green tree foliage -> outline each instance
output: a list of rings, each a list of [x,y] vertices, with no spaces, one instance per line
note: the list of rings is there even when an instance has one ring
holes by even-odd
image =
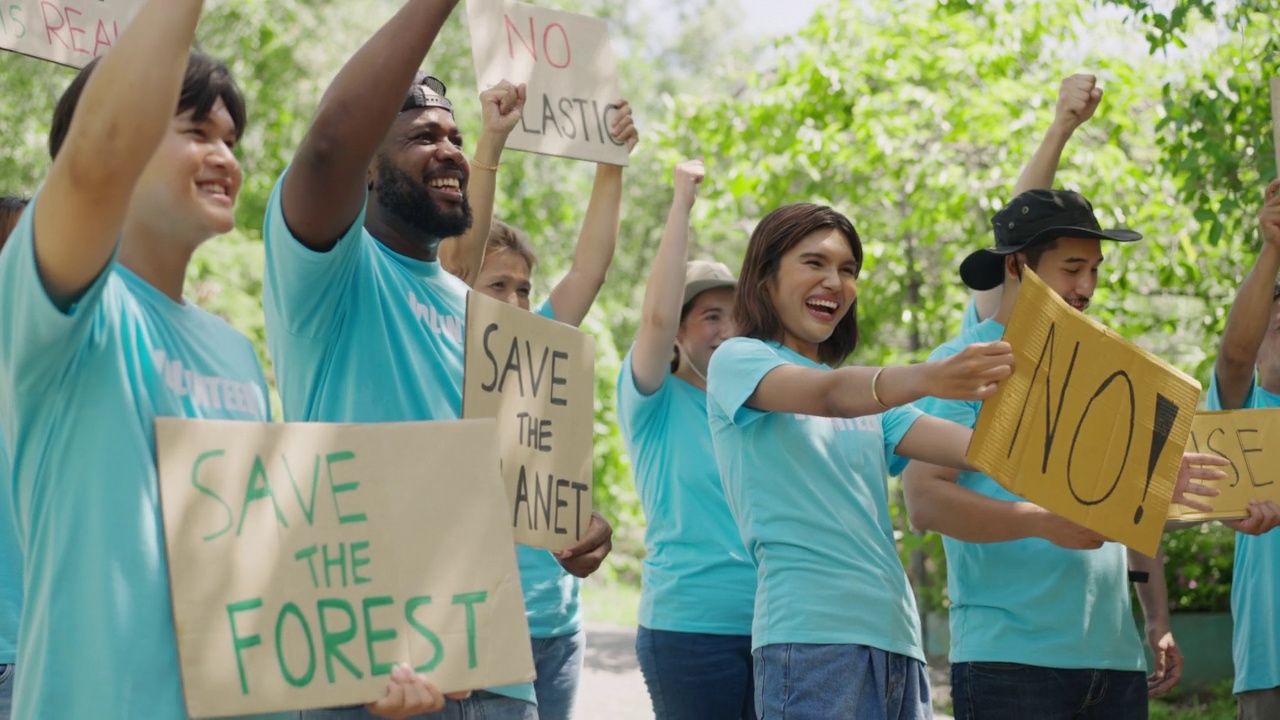
[[[852,360],[865,364],[918,360],[957,331],[967,293],[957,276],[959,258],[990,240],[989,217],[1003,204],[1051,118],[1059,80],[1076,71],[1097,72],[1107,92],[1101,108],[1069,146],[1057,183],[1092,197],[1104,224],[1131,226],[1149,238],[1130,247],[1111,247],[1093,311],[1097,318],[1205,380],[1226,305],[1257,244],[1250,220],[1265,180],[1275,176],[1264,87],[1257,68],[1276,68],[1276,40],[1266,31],[1275,0],[1230,3],[1183,0],[1165,17],[1141,0],[1037,0],[972,3],[965,0],[830,0],[797,35],[763,45],[736,32],[737,0],[673,2],[675,18],[620,0],[561,0],[555,6],[610,19],[623,90],[636,109],[642,140],[626,173],[622,232],[612,274],[584,327],[597,340],[596,502],[618,529],[614,571],[633,579],[644,526],[616,422],[614,387],[622,357],[634,336],[644,284],[670,200],[670,168],[684,157],[705,157],[709,174],[695,209],[692,254],[739,266],[747,238],[760,216],[787,202],[827,203],[852,216],[867,250],[858,306],[864,341]],[[336,70],[399,5],[400,1],[239,0],[211,3],[199,31],[201,47],[228,60],[249,98],[250,128],[239,150],[247,175],[238,210],[239,231],[202,247],[189,271],[189,295],[226,318],[251,337],[267,362],[261,307],[263,208]],[[540,254],[534,293],[543,296],[568,267],[594,173],[586,163],[508,151],[502,160],[497,215],[529,232]],[[46,128],[57,96],[73,71],[0,52],[1,121],[8,132],[0,163],[5,190],[32,193],[47,169]],[[479,133],[479,112],[464,7],[459,5],[425,64],[448,84],[465,136]],[[937,539],[912,536],[898,511],[905,550],[937,550]],[[919,581],[935,563],[916,553],[913,571]]]

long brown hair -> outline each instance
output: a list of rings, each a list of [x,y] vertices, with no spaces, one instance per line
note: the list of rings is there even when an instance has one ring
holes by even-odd
[[[767,341],[781,341],[783,329],[768,292],[767,283],[777,275],[781,257],[814,232],[831,228],[842,233],[849,241],[859,274],[863,263],[863,251],[860,239],[851,221],[845,216],[829,207],[808,203],[798,203],[778,208],[761,220],[752,234],[746,251],[735,298],[734,315],[740,335]],[[838,366],[857,346],[859,339],[857,321],[857,299],[833,331],[832,335],[818,346],[818,359],[827,365]]]

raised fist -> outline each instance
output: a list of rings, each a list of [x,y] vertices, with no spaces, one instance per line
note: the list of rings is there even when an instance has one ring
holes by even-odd
[[[1062,81],[1055,113],[1055,123],[1062,125],[1071,130],[1077,128],[1092,117],[1102,99],[1103,91],[1096,86],[1097,80],[1094,75],[1075,74]]]
[[[484,131],[507,136],[521,119],[526,97],[527,90],[524,84],[516,85],[504,80],[480,94],[482,113],[482,127]]]

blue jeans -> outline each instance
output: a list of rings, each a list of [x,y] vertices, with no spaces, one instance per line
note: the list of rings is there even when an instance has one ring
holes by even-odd
[[[530,703],[484,691],[477,691],[463,701],[447,700],[445,709],[440,712],[414,716],[409,720],[539,720],[537,708]],[[299,714],[299,720],[382,720],[362,706],[305,711]]]
[[[927,720],[933,717],[930,689],[926,667],[919,660],[863,645],[775,644],[754,650],[757,718],[763,720]]]
[[[755,717],[753,702],[751,636],[732,636],[653,630],[641,626],[637,632],[636,653],[657,720],[749,720]]]
[[[585,655],[585,633],[580,630],[574,634],[547,638],[532,638],[533,658],[537,676],[534,685],[538,706],[538,715],[547,720],[569,720],[572,715]]]
[[[1006,718],[1034,717],[1038,720],[1144,720],[1149,716],[1146,677],[1142,672],[1106,670],[1062,669],[1008,663],[966,662],[952,665],[952,693],[954,713],[957,720],[1002,720]]]
[[[0,664],[0,720],[8,720],[11,716],[15,666],[12,664]]]

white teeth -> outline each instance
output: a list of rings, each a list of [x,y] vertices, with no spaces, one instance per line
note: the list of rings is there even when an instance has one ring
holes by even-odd
[[[829,300],[815,299],[811,299],[806,302],[812,306],[834,312],[838,307],[838,303]]]
[[[446,187],[456,189],[460,189],[460,184],[457,178],[438,178],[430,181],[429,184],[432,187]]]

